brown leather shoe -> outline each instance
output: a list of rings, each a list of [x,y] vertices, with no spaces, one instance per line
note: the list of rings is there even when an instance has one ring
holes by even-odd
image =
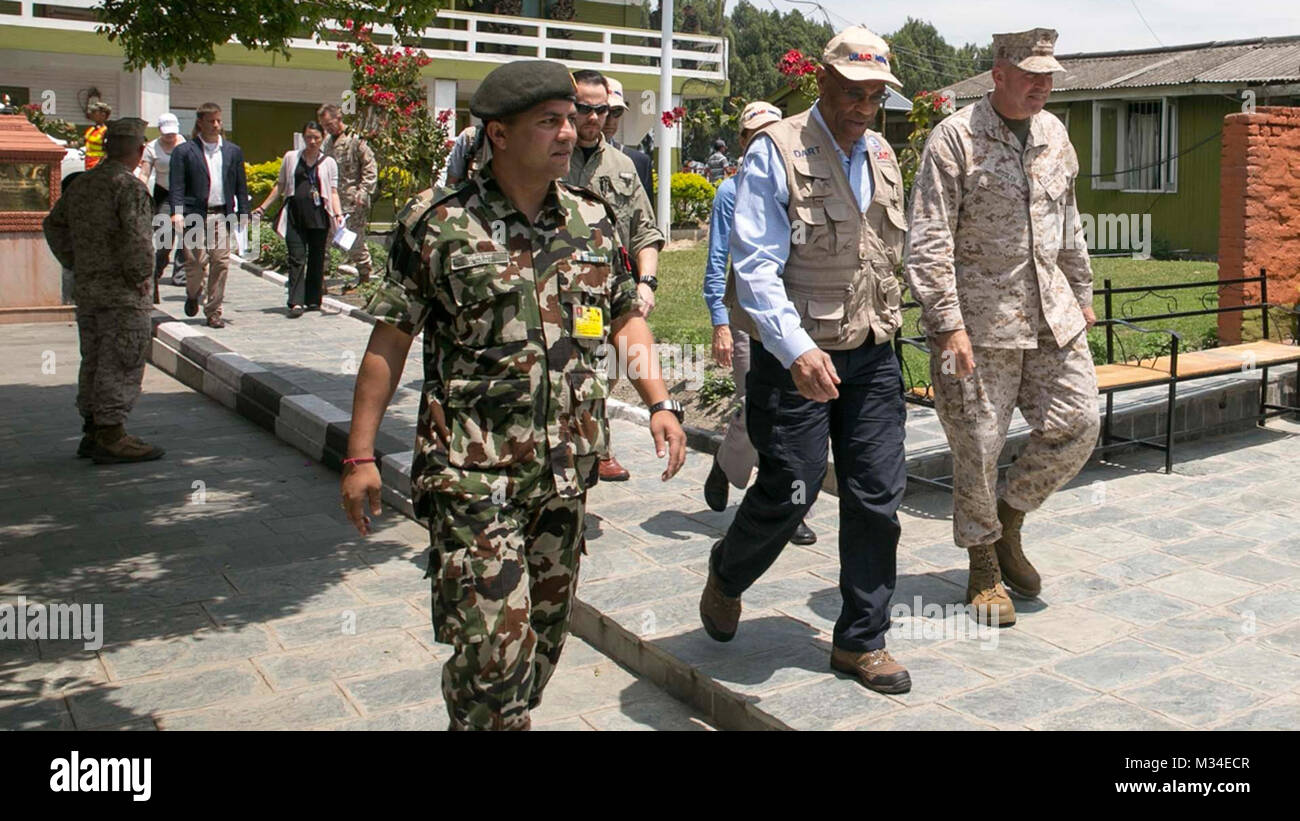
[[[998,516],[1002,526],[1002,536],[994,545],[1001,571],[1001,578],[1011,590],[1019,595],[1031,598],[1038,596],[1042,586],[1040,575],[1023,554],[1021,540],[1021,530],[1025,513],[1012,507],[1003,500],[998,499]]]
[[[219,314],[208,317],[206,323],[208,327],[219,329],[224,328],[227,324]]]
[[[856,676],[863,686],[878,692],[890,694],[899,694],[909,692],[911,688],[910,676],[907,670],[893,658],[887,650],[881,649],[863,652],[847,651],[834,646],[831,657],[831,667],[835,670]]]
[[[977,623],[1000,627],[1014,625],[1016,618],[1012,601],[1001,583],[1001,572],[994,546],[990,544],[968,548],[970,559],[968,586],[966,593],[966,602],[974,607],[974,617]]]
[[[740,598],[726,596],[722,592],[711,568],[708,578],[700,600],[700,615],[703,626],[710,637],[719,642],[729,642],[735,635],[742,607]]]
[[[598,466],[600,481],[627,481],[630,477],[629,473],[612,455],[607,459],[601,460]]]

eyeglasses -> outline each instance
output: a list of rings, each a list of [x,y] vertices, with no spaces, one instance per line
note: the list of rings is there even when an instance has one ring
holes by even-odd
[[[832,78],[840,93],[850,101],[854,103],[870,102],[874,105],[881,105],[889,96],[888,88],[884,87],[876,93],[868,95],[866,89],[859,85],[846,86],[840,79],[837,73],[832,71],[827,71],[827,75]]]
[[[622,117],[625,113],[625,109],[621,108],[613,107],[609,109],[608,117],[611,119],[618,119]]]
[[[607,114],[610,110],[609,104],[592,105],[581,103],[575,103],[575,107],[577,114],[584,116],[592,114],[600,115]]]

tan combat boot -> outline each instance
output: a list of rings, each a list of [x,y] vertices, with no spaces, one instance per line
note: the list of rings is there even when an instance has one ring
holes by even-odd
[[[1023,554],[1021,543],[1021,528],[1026,513],[1012,507],[1003,500],[998,499],[998,516],[1002,526],[1002,536],[994,545],[1003,579],[1011,589],[1019,595],[1031,598],[1038,596],[1041,591],[1041,576]]]
[[[1000,581],[1001,574],[994,545],[989,544],[968,548],[970,559],[969,578],[966,596],[967,603],[974,606],[974,616],[979,623],[999,627],[1013,625],[1016,619],[1012,601]]]
[[[741,598],[724,595],[711,568],[699,605],[701,621],[708,635],[718,642],[728,642],[735,636],[741,611]]]
[[[164,450],[125,433],[124,425],[96,426],[95,439],[91,456],[94,464],[107,464],[141,462],[159,459],[164,455]]]

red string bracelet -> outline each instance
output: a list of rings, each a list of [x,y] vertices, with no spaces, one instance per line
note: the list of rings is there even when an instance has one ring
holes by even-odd
[[[344,466],[353,466],[359,464],[378,462],[375,457],[350,457],[341,461]]]

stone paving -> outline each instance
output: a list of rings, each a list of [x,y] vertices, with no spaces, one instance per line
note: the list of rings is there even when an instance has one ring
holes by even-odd
[[[1051,729],[1300,728],[1300,486],[1290,474],[1300,455],[1300,424],[1273,421],[1270,429],[1186,444],[1173,476],[1158,471],[1160,453],[1126,453],[1092,465],[1025,523],[1026,552],[1045,577],[1044,590],[1037,600],[1016,599],[1017,625],[981,636],[970,619],[943,610],[962,601],[966,576],[965,553],[951,544],[951,496],[936,491],[909,492],[904,504],[895,607],[906,606],[906,617],[896,619],[888,647],[910,670],[914,689],[903,696],[877,695],[828,669],[831,631],[839,611],[836,497],[820,495],[809,521],[820,539],[810,547],[788,546],[775,564],[743,597],[745,609],[736,639],[726,645],[711,641],[698,624],[697,601],[707,573],[707,552],[734,515],[740,494],[723,513],[710,511],[701,498],[710,459],[697,453],[669,486],[658,481],[659,461],[633,424],[615,423],[620,459],[634,475],[628,484],[602,484],[590,493],[591,557],[584,568],[580,597],[627,628],[790,727],[813,729]]]
[[[0,326],[6,357],[0,371],[5,410],[0,429],[0,602],[102,603],[104,647],[95,652],[78,641],[0,640],[0,729],[443,729],[448,721],[437,681],[450,648],[433,643],[429,617],[429,583],[421,577],[428,534],[392,509],[378,520],[378,533],[365,541],[355,535],[337,507],[337,476],[236,414],[150,367],[129,429],[169,451],[161,462],[99,467],[73,457],[81,424],[73,404],[78,358],[75,326],[65,323]],[[574,637],[534,719],[538,729],[707,729],[699,717],[680,702]]]

